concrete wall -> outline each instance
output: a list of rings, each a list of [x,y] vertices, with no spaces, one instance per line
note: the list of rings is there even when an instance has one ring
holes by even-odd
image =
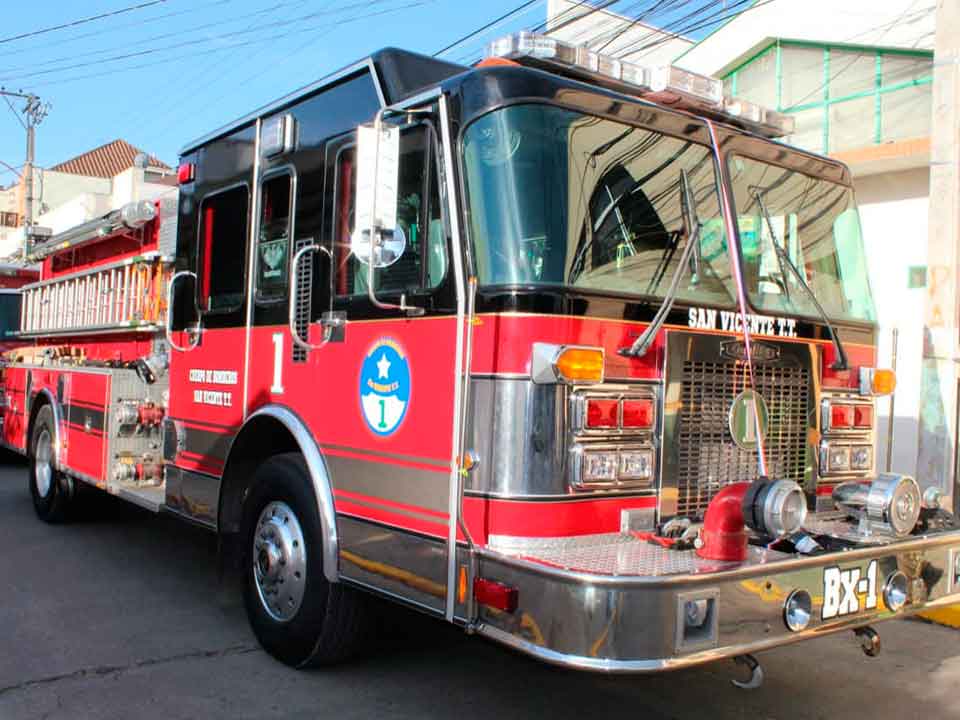
[[[35,224],[42,227],[48,227],[56,234],[87,221],[101,216],[134,200],[150,200],[177,193],[176,186],[145,181],[143,168],[129,168],[113,178],[98,178],[45,170],[37,172],[35,186]],[[19,251],[23,243],[23,228],[0,228],[0,258],[9,256]]]
[[[893,329],[899,329],[897,361],[898,383],[894,406],[894,429],[892,470],[912,474],[916,473],[920,395],[921,351],[923,340],[923,317],[926,288],[908,288],[908,271],[911,266],[927,266],[927,226],[929,191],[929,172],[925,167],[898,172],[877,174],[855,179],[855,186],[862,222],[871,283],[880,325],[878,357],[879,367],[890,367]],[[884,470],[887,447],[887,433],[890,401],[885,399],[878,401],[878,469]]]
[[[825,43],[846,43],[890,47],[933,49],[935,0],[775,0],[767,4],[755,4],[676,59],[677,64],[687,69],[708,74],[718,74],[737,65],[748,58],[766,38],[780,38]]]

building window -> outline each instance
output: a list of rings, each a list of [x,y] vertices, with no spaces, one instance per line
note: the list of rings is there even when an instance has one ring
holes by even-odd
[[[794,116],[797,131],[785,142],[820,153],[834,153],[895,141],[929,136],[933,52],[813,44],[790,41],[776,41],[727,74],[723,81],[727,92]]]

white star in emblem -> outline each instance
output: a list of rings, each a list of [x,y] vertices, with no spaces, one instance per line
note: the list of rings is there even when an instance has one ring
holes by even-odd
[[[380,360],[376,363],[378,370],[378,379],[385,379],[389,377],[389,370],[391,363],[387,359],[385,353],[383,353]]]

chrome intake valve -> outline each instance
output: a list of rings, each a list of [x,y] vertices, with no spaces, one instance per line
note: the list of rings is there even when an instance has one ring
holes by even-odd
[[[880,534],[901,537],[909,535],[917,525],[922,507],[921,493],[915,480],[911,476],[892,474],[882,474],[869,484],[853,481],[842,483],[833,490],[832,497],[837,507],[858,519],[860,533],[864,535]]]

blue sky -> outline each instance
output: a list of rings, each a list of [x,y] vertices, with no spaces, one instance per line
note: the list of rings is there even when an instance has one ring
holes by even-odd
[[[522,0],[273,0],[158,0],[148,7],[73,27],[15,40],[13,36],[151,1],[147,0],[48,0],[6,3],[0,30],[0,86],[34,92],[53,107],[37,131],[37,163],[43,168],[120,137],[174,166],[182,144],[383,46],[392,45],[430,54],[520,5]],[[443,55],[446,59],[468,61],[479,56],[485,40],[544,21],[547,3],[539,1],[483,35]],[[0,186],[17,180],[3,165],[21,166],[24,155],[24,132],[13,113],[0,101]]]

